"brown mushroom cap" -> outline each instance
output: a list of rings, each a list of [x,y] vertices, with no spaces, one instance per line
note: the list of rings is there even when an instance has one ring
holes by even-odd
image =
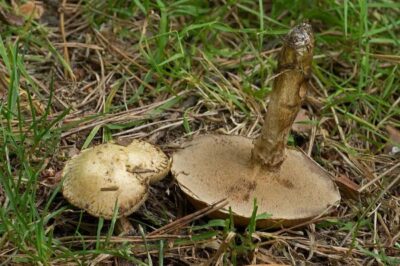
[[[166,155],[160,150],[148,143],[136,140],[126,147],[114,144],[105,144],[84,150],[78,155],[68,161],[63,171],[63,195],[70,203],[80,208],[85,210],[94,216],[109,219],[113,216],[115,207],[118,207],[118,216],[120,217],[129,215],[142,205],[147,198],[148,188],[148,183],[152,183],[161,179],[168,173],[170,164]]]
[[[258,213],[267,213],[272,215],[271,219],[259,221],[259,226],[267,226],[290,225],[304,221],[319,215],[331,205],[337,205],[341,199],[337,188],[328,174],[308,157],[301,152],[291,149],[287,149],[286,158],[278,171],[272,172],[265,169],[251,161],[251,153],[253,146],[251,139],[238,136],[205,135],[200,136],[185,144],[184,148],[174,154],[173,159],[172,172],[181,188],[189,197],[196,206],[209,205],[226,197],[235,216],[235,222],[242,225],[247,224],[252,213],[254,200],[256,197],[258,206]],[[226,209],[221,211],[219,215],[228,213]]]

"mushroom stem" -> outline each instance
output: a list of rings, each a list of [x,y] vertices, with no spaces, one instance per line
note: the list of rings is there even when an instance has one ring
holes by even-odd
[[[134,235],[135,231],[135,230],[133,226],[130,222],[128,218],[123,216],[116,220],[115,229],[116,234],[120,236]]]
[[[252,160],[264,166],[269,170],[278,170],[280,166],[285,158],[285,150],[288,137],[291,127],[299,110],[307,89],[307,82],[310,74],[312,61],[314,42],[314,37],[310,25],[305,22],[293,28],[286,37],[278,58],[278,63],[277,76],[274,81],[273,89],[270,95],[270,100],[261,135],[254,143],[252,154]]]

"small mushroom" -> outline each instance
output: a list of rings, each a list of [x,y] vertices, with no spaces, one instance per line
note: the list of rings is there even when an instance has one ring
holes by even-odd
[[[128,162],[127,167],[129,171],[136,173],[140,173],[142,177],[147,178],[151,184],[159,181],[165,177],[168,173],[170,169],[170,161],[168,157],[157,147],[147,142],[137,140],[133,140],[126,148],[128,153]]]
[[[102,217],[105,219],[112,219],[115,211],[118,211],[117,230],[123,233],[129,233],[133,228],[126,217],[139,208],[145,201],[148,195],[149,183],[153,183],[165,177],[169,170],[170,165],[168,157],[160,150],[152,145],[142,141],[134,140],[131,144],[125,147],[120,145],[109,143],[86,149],[79,154],[68,161],[65,166],[62,174],[63,178],[63,182],[62,191],[65,198],[73,205],[86,211],[90,214],[96,217]]]
[[[235,223],[243,225],[247,224],[252,214],[254,199],[257,199],[259,213],[265,213],[272,214],[271,218],[258,221],[258,226],[265,227],[289,226],[306,221],[321,214],[331,206],[336,206],[340,200],[340,195],[337,188],[329,174],[310,158],[300,151],[286,147],[289,132],[306,92],[308,79],[311,69],[314,39],[310,24],[302,23],[291,30],[286,38],[278,59],[278,75],[275,80],[261,136],[253,142],[250,138],[238,136],[208,135],[199,136],[184,144],[182,149],[173,154],[172,172],[182,190],[189,198],[194,205],[200,207],[211,204],[223,198],[227,198],[235,219]],[[228,212],[227,208],[222,210],[213,216],[226,216]]]

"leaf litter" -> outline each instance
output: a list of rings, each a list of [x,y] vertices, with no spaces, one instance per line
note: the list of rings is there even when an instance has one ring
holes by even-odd
[[[72,207],[56,192],[50,206],[45,205],[57,190],[61,170],[66,160],[85,145],[94,145],[108,139],[150,139],[169,154],[179,148],[179,143],[197,133],[216,132],[254,137],[260,133],[262,117],[267,107],[264,96],[268,97],[268,82],[264,84],[265,77],[271,77],[274,69],[272,62],[279,48],[279,39],[271,36],[271,41],[264,41],[263,51],[258,54],[244,41],[250,35],[230,29],[240,27],[256,28],[260,26],[246,17],[253,18],[256,5],[249,7],[241,3],[235,4],[225,16],[227,28],[212,22],[201,23],[201,9],[196,7],[185,16],[173,16],[174,7],[153,6],[149,13],[140,12],[144,5],[132,14],[124,14],[131,9],[110,9],[104,4],[93,2],[63,1],[59,3],[34,1],[45,9],[41,19],[49,31],[44,35],[40,26],[31,26],[32,33],[36,36],[23,47],[25,75],[21,75],[20,87],[22,108],[26,109],[25,123],[31,123],[35,118],[31,113],[48,114],[46,120],[52,121],[69,108],[68,113],[53,126],[57,143],[53,153],[48,154],[37,184],[36,201],[38,212],[44,215],[48,209],[53,216],[44,227],[54,238],[53,255],[48,256],[52,264],[60,264],[93,261],[100,263],[120,263],[122,258],[135,257],[139,262],[164,260],[165,264],[236,263],[249,264],[293,264],[297,262],[320,264],[391,264],[399,257],[400,225],[399,183],[389,186],[400,174],[398,159],[392,154],[397,140],[399,120],[396,115],[382,117],[378,132],[371,132],[364,120],[373,115],[367,98],[363,98],[356,104],[349,98],[355,90],[346,91],[343,97],[328,97],[337,93],[335,84],[326,78],[333,71],[342,71],[336,75],[350,79],[361,72],[354,58],[347,59],[342,47],[327,42],[318,44],[320,60],[310,81],[310,94],[303,110],[313,110],[312,117],[319,121],[314,132],[304,128],[298,131],[308,133],[300,145],[301,150],[307,151],[349,190],[349,196],[331,217],[319,217],[300,227],[286,228],[276,231],[256,230],[250,234],[244,228],[236,228],[227,221],[209,220],[205,215],[225,205],[224,201],[196,212],[170,177],[151,189],[149,199],[136,215],[129,217],[133,223],[138,222],[144,227],[144,234],[127,237],[107,236],[106,230],[113,225],[106,221],[98,237],[98,221]],[[0,8],[1,29],[4,36],[15,37],[26,21],[20,16],[16,16],[11,7],[6,9]],[[0,240],[0,261],[24,260],[29,254],[18,247],[18,243],[5,234]],[[391,46],[384,44],[385,49],[373,48],[375,54],[385,54],[384,62],[381,55],[369,58],[385,71],[394,68],[395,56]],[[317,19],[313,25],[325,40],[335,37],[342,46],[346,43]],[[379,102],[380,107],[396,111],[399,91],[385,91],[387,106]],[[23,132],[33,137],[29,124],[18,129],[19,120],[13,119],[10,123],[14,132]],[[2,60],[0,66],[0,80],[7,85],[11,74]],[[79,251],[96,250],[99,239],[110,253],[106,255]],[[383,80],[375,80],[365,90],[372,95],[378,95],[377,89]],[[0,205],[8,204],[10,195],[0,186]],[[190,57],[168,59],[181,50],[182,45]],[[186,25],[194,25],[202,30],[198,32],[185,31]],[[167,31],[160,33],[158,28],[161,23],[168,23]],[[385,136],[391,148],[386,152],[382,152]],[[26,14],[36,15],[36,8],[27,8]],[[28,103],[33,99],[40,106],[35,109]],[[170,15],[166,21],[162,9],[166,7]],[[36,147],[30,143],[24,143],[27,151]],[[191,98],[197,99],[187,106],[182,103]],[[11,158],[10,163],[17,170],[20,166]],[[164,44],[164,49],[157,52],[159,42]],[[287,10],[279,15],[283,18],[291,12]],[[325,48],[337,53],[322,53]],[[209,18],[217,15],[209,9]],[[50,96],[52,104],[50,108],[46,108]],[[341,112],[342,108],[349,108],[350,112]],[[194,230],[196,226],[205,226],[198,231]],[[300,122],[309,119],[302,116]],[[216,4],[216,10],[223,10]],[[389,76],[385,83],[390,84]],[[304,126],[310,123],[297,123]]]

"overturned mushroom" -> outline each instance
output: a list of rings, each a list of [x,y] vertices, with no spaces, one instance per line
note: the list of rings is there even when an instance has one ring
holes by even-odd
[[[172,172],[183,192],[187,194],[192,203],[198,207],[211,204],[222,198],[228,199],[237,224],[247,224],[253,210],[253,201],[256,197],[258,204],[258,212],[272,214],[271,218],[258,221],[258,226],[287,226],[299,223],[320,215],[331,206],[337,205],[341,199],[337,188],[328,174],[316,163],[310,158],[298,150],[286,147],[289,132],[306,92],[308,75],[310,75],[314,41],[310,25],[303,23],[291,30],[286,38],[278,59],[278,76],[276,77],[261,135],[253,144],[251,139],[239,136],[205,135],[196,137],[173,155]],[[228,213],[226,209],[214,215],[224,216]]]
[[[170,166],[168,157],[160,150],[148,143],[141,141],[134,140],[131,144],[125,147],[115,144],[105,144],[84,150],[78,155],[68,161],[63,171],[63,185],[62,189],[64,197],[73,205],[85,210],[92,215],[96,217],[102,217],[105,219],[112,219],[115,211],[118,211],[117,230],[124,233],[128,233],[133,229],[126,217],[139,208],[147,198],[149,184],[159,180],[166,176]]]

